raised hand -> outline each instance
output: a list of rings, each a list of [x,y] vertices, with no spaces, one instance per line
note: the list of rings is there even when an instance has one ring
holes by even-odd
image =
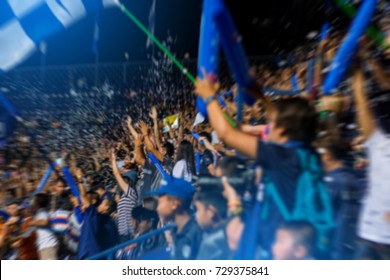
[[[141,132],[142,136],[144,136],[148,135],[149,131],[149,127],[145,122],[141,121],[140,120],[139,125]]]
[[[84,176],[83,177],[83,173],[82,170],[79,168],[78,168],[75,173],[75,175],[77,179],[77,180],[81,182]]]
[[[204,99],[208,97],[214,97],[218,91],[220,87],[220,83],[213,83],[209,77],[208,76],[205,70],[204,69],[202,70],[204,79],[200,79],[198,76],[195,87],[195,91],[197,95]]]
[[[152,107],[151,112],[149,115],[151,119],[152,118],[153,120],[157,120],[158,116],[156,107]]]

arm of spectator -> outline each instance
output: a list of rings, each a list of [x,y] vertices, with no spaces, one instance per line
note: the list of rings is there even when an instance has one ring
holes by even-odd
[[[354,74],[353,79],[353,94],[355,99],[357,115],[358,122],[363,136],[366,140],[373,134],[376,129],[376,125],[374,120],[374,115],[369,105],[367,97],[365,92],[364,81],[364,75],[363,71],[361,67],[357,67]]]
[[[227,225],[226,230],[228,241],[229,248],[234,251],[237,250],[239,245],[244,228],[244,224],[240,216],[238,215],[233,218],[230,221]],[[226,178],[223,178],[222,181],[224,190],[223,193],[228,202],[228,208],[229,214],[234,212],[239,213],[240,208],[242,212],[242,207],[240,198],[237,193],[234,189],[228,182]]]
[[[200,137],[199,140],[199,141],[203,141],[203,144],[205,147],[207,149],[218,154],[220,153],[216,150],[216,148],[207,140],[208,139],[204,137]]]
[[[161,162],[162,162],[164,158],[162,154],[154,147],[149,138],[150,137],[145,137],[144,140],[146,146],[148,151],[151,153],[153,153],[156,158]]]
[[[262,133],[266,126],[264,125],[258,125],[254,126],[248,125],[242,125],[241,127],[241,131],[245,133],[260,135]]]
[[[138,134],[137,132],[132,125],[132,119],[129,115],[127,118],[127,122],[128,128],[130,132],[133,137],[133,138],[137,138]]]
[[[45,227],[49,225],[49,219],[41,219],[37,220],[34,220],[28,223],[28,226],[31,227]]]
[[[111,154],[112,166],[114,176],[118,184],[124,193],[128,192],[127,191],[128,186],[121,175],[117,165],[115,151],[113,150]]]
[[[78,189],[79,187],[81,201],[84,207],[88,207],[90,204],[89,200],[88,200],[85,188],[83,183],[82,182],[84,176],[82,171],[81,169],[77,169],[75,174],[78,181]],[[74,202],[76,203],[77,202],[78,204],[77,198]]]
[[[153,128],[154,132],[155,140],[157,147],[161,147],[161,137],[158,122],[158,116],[156,107],[152,107],[152,110],[150,116],[152,118],[153,122]]]
[[[136,139],[135,137],[135,143],[134,141],[135,147],[135,159],[136,163],[142,166],[144,166],[145,165],[145,161],[146,159],[142,149],[143,145],[142,143],[142,139],[141,137],[137,137]]]
[[[216,101],[215,96],[218,90],[218,85],[213,84],[207,77],[206,72],[203,76],[207,78],[203,80],[199,78],[197,79],[196,88],[196,92],[201,98],[205,99],[212,96],[214,100],[210,102],[208,106],[207,106],[209,118],[210,123],[217,133],[220,140],[227,144],[227,145],[252,158],[255,159],[257,154],[257,146],[258,140],[256,137],[249,135],[237,130],[226,120],[217,100]]]

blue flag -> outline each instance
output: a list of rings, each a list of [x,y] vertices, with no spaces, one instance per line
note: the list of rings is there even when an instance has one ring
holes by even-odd
[[[103,7],[117,5],[115,0],[30,0],[26,1],[0,0],[0,72],[7,72],[22,62],[37,49],[39,49],[39,44],[49,37],[65,29],[87,15],[98,11]]]

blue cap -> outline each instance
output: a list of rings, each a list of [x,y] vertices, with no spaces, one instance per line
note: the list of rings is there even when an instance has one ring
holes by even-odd
[[[192,184],[182,179],[175,178],[171,176],[163,176],[165,177],[161,180],[160,189],[153,191],[152,191],[147,194],[151,195],[156,196],[168,195],[182,199],[191,199],[196,189],[195,188]]]

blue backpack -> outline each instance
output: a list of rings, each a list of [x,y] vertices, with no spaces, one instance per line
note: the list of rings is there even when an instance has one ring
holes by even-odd
[[[262,216],[263,219],[267,217],[269,211],[267,211],[267,204],[269,200],[273,200],[284,220],[289,221],[297,220],[306,221],[312,224],[317,231],[318,235],[317,247],[322,250],[325,250],[329,244],[329,235],[334,225],[333,211],[330,197],[328,193],[326,185],[323,178],[322,168],[318,158],[315,154],[311,153],[303,149],[295,148],[301,162],[302,172],[298,180],[295,203],[295,207],[292,212],[288,210],[274,183],[266,177],[265,184],[265,201]]]

